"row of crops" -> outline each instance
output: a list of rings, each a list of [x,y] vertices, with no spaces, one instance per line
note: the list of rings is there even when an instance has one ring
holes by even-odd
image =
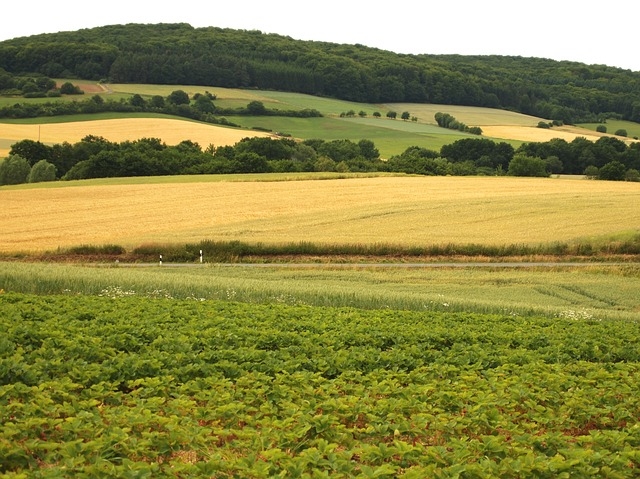
[[[510,316],[248,304],[233,302],[85,296],[42,296],[4,293],[0,299],[0,477],[245,477],[406,477],[637,477],[640,470],[640,325],[633,321],[557,318],[526,318]]]

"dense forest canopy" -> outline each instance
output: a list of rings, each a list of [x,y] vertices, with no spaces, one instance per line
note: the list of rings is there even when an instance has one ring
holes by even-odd
[[[54,78],[79,78],[127,83],[177,84],[269,89],[305,93],[361,102],[408,102],[480,106],[507,109],[567,123],[615,118],[640,122],[640,73],[607,66],[533,58],[498,56],[424,55],[398,54],[364,46],[295,40],[289,37],[252,31],[215,28],[194,28],[187,24],[127,24],[17,38],[0,43],[0,68],[14,74],[38,73]]]

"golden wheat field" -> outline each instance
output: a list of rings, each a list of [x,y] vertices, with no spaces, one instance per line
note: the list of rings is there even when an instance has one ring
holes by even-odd
[[[33,124],[0,124],[0,139],[4,140],[5,147],[0,149],[0,158],[7,155],[11,144],[24,139],[37,140],[47,144],[61,143],[65,141],[75,143],[88,135],[101,136],[112,142],[133,141],[142,138],[159,138],[168,145],[176,145],[187,138],[198,143],[204,148],[211,144],[218,146],[234,145],[245,137],[268,136],[266,133],[228,128],[175,119],[151,118],[130,118],[61,123]]]
[[[176,182],[159,184],[70,186],[64,188],[0,189],[0,250],[5,251],[40,251],[84,244],[118,244],[128,247],[151,243],[189,243],[204,240],[240,240],[249,242],[284,243],[303,241],[331,244],[343,243],[424,245],[449,243],[530,244],[603,236],[640,229],[640,184],[551,178],[545,179],[501,177],[474,178],[464,177],[376,177],[372,178],[267,182]]]
[[[486,126],[482,126],[483,136],[486,137],[507,140],[516,140],[528,142],[546,142],[555,139],[562,139],[568,142],[572,141],[579,136],[591,141],[596,141],[603,136],[614,136],[599,133],[582,128],[568,126],[558,127],[551,129],[547,129],[530,126],[508,125],[490,125]],[[627,142],[632,141],[624,139]]]

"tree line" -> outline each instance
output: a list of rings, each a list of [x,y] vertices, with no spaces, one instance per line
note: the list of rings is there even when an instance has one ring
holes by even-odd
[[[194,28],[187,24],[136,25],[128,24],[18,38],[0,42],[0,67],[13,74],[38,73],[54,78],[106,79],[121,83],[188,84],[227,87],[271,89],[311,94],[367,103],[402,102],[464,105],[507,109],[569,124],[615,118],[640,122],[640,73],[602,65],[588,65],[572,62],[510,56],[404,55],[363,46],[296,40],[280,35],[251,31],[216,28]]]
[[[8,158],[0,163],[0,184],[111,177],[283,172],[392,172],[423,175],[482,175],[549,176],[553,174],[584,174],[592,179],[640,181],[640,143],[627,144],[617,138],[603,137],[594,142],[581,137],[570,141],[555,139],[541,143],[525,143],[516,149],[508,143],[479,138],[465,138],[444,146],[438,151],[413,146],[387,160],[382,160],[373,141],[365,139],[359,141],[310,139],[300,142],[287,138],[254,137],[244,139],[232,146],[202,146],[189,140],[170,146],[155,138],[145,138],[134,141],[112,142],[100,137],[88,136],[74,144],[66,142],[49,146],[35,140],[23,140],[12,145]]]

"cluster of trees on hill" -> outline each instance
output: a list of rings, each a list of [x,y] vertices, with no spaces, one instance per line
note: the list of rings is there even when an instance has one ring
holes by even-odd
[[[56,82],[50,78],[43,75],[13,75],[0,67],[0,95],[7,95],[31,97],[60,96],[60,90],[56,89]]]
[[[33,72],[57,78],[109,79],[115,82],[127,82],[161,84],[190,84],[229,87],[272,89],[326,96],[360,102],[409,102],[479,106],[508,109],[570,124],[580,121],[594,121],[609,117],[640,122],[640,73],[604,66],[530,58],[498,56],[426,55],[404,55],[358,45],[344,45],[321,42],[299,41],[284,36],[210,27],[196,29],[186,24],[137,25],[129,24],[19,38],[0,42],[0,67],[11,73]]]
[[[364,139],[359,141],[314,139],[297,142],[288,138],[246,138],[233,146],[217,147],[210,145],[204,149],[197,143],[186,141],[171,147],[154,138],[116,143],[100,137],[88,136],[76,144],[64,143],[51,146],[31,140],[23,140],[13,145],[8,158],[0,164],[0,184],[14,184],[62,179],[68,180],[107,177],[245,173],[326,171],[333,172],[397,172],[426,175],[484,175],[547,176],[560,173],[585,174],[592,179],[640,181],[640,143],[627,144],[615,138],[603,137],[594,143],[580,137],[570,143],[558,138],[544,143],[525,143],[516,150],[508,143],[479,138],[462,139],[441,148],[440,152],[413,146],[386,161],[381,160],[374,142]]]
[[[476,126],[470,127],[463,123],[457,120],[451,115],[447,113],[437,112],[435,116],[436,123],[441,127],[460,131],[473,134],[480,135],[482,134],[482,129]]]
[[[77,86],[70,82],[65,82],[58,87],[56,81],[48,77],[41,74],[29,75],[13,75],[0,67],[0,95],[5,96],[21,96],[27,98],[35,98],[58,97],[65,95],[81,95],[85,93]]]

